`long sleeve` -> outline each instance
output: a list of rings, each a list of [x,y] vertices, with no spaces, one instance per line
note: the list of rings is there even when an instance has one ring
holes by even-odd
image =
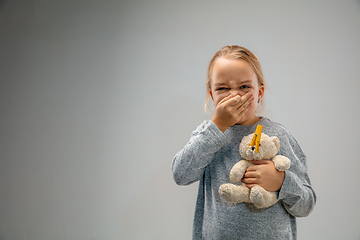
[[[193,239],[296,239],[296,217],[307,216],[312,210],[315,204],[316,198],[307,173],[306,158],[297,142],[285,128],[279,124],[273,122],[266,118],[262,118],[258,123],[251,125],[235,125],[227,129],[225,133],[221,132],[212,121],[205,121],[193,132],[190,140],[181,151],[177,153],[172,162],[172,171],[175,182],[180,185],[187,185],[200,180],[194,218],[193,233]],[[277,136],[280,140],[280,149],[278,154],[288,157],[291,161],[291,166],[285,173],[285,178],[281,189],[278,194],[279,202],[267,209],[258,209],[251,203],[240,203],[234,204],[226,202],[218,193],[219,185],[230,182],[229,173],[234,164],[241,160],[239,152],[239,144],[244,136],[254,133],[257,124],[261,124],[266,134],[270,136]]]
[[[178,185],[187,185],[197,181],[203,176],[206,166],[209,165],[213,158],[214,154],[226,144],[229,140],[226,135],[222,133],[212,121],[205,121],[193,132],[190,140],[184,148],[177,153],[173,160],[172,165],[173,176],[175,181]]]
[[[282,200],[284,208],[293,216],[296,217],[305,217],[309,215],[314,207],[316,202],[316,195],[311,185],[309,177],[307,172],[306,157],[302,150],[296,141],[289,132],[281,140],[283,144],[282,147],[281,154],[287,155],[291,160],[291,166],[289,170],[285,171],[285,178],[281,189],[279,195],[279,199]]]

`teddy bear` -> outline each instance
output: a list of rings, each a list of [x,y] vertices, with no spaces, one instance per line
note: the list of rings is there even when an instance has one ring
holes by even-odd
[[[231,203],[239,203],[243,202],[252,203],[258,208],[266,208],[271,206],[278,201],[276,192],[270,192],[257,185],[250,189],[246,187],[244,183],[240,182],[244,175],[246,169],[250,166],[252,166],[251,160],[258,160],[267,159],[273,161],[276,169],[279,171],[284,171],[290,168],[290,161],[287,157],[280,155],[276,155],[280,148],[280,141],[276,136],[270,137],[265,134],[261,134],[262,130],[262,126],[258,125],[256,132],[244,137],[239,144],[239,151],[241,156],[244,160],[237,162],[232,168],[229,175],[232,182],[237,184],[233,184],[229,183],[223,184],[219,187],[219,193],[222,198]]]

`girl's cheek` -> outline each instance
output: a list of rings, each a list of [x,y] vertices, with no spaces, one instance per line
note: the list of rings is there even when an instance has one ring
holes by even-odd
[[[215,106],[219,105],[217,104],[226,96],[218,95],[214,97],[213,102]]]
[[[251,99],[251,106],[254,108],[256,108],[257,104],[257,100],[258,101],[256,97],[254,97],[252,101]]]
[[[230,93],[229,92],[227,93],[224,92],[224,93],[218,95],[217,100],[218,98],[218,102],[219,102],[224,98],[228,96],[229,96]]]

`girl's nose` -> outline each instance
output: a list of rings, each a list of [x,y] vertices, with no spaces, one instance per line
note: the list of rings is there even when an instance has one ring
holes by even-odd
[[[243,95],[241,91],[237,90],[233,90],[235,89],[231,90],[231,95],[236,96],[237,95],[242,96]]]

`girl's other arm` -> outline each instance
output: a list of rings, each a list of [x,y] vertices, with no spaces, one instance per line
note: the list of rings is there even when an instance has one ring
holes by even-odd
[[[279,199],[281,199],[285,208],[289,213],[295,217],[305,217],[309,215],[313,209],[315,205],[316,201],[316,195],[310,184],[302,181],[296,174],[290,171],[286,171],[285,175],[285,179],[283,185],[279,194]]]
[[[305,217],[309,215],[313,209],[315,205],[316,201],[316,195],[311,185],[307,170],[306,157],[302,150],[295,139],[289,134],[289,135],[280,141],[287,141],[284,145],[284,153],[287,152],[290,160],[291,158],[291,165],[289,170],[285,171],[285,177],[281,189],[279,193],[279,199],[282,200],[283,205],[288,212],[295,217]]]
[[[273,161],[265,160],[252,161],[254,165],[248,168],[242,180],[246,185],[249,188],[259,185],[269,191],[276,191],[280,190],[279,195],[279,200],[282,200],[284,208],[292,215],[296,217],[304,217],[310,214],[316,202],[316,196],[314,191],[311,186],[307,171],[306,162],[306,157],[295,139],[290,134],[282,139],[283,153],[287,155],[291,161],[291,168],[284,172],[279,172],[275,167]]]
[[[228,139],[223,133],[211,120],[202,124],[193,132],[190,140],[184,148],[177,153],[173,160],[172,165],[173,176],[175,181],[178,185],[187,185],[199,180],[203,176],[204,172],[206,166],[209,165],[213,158],[213,155],[227,143]]]

